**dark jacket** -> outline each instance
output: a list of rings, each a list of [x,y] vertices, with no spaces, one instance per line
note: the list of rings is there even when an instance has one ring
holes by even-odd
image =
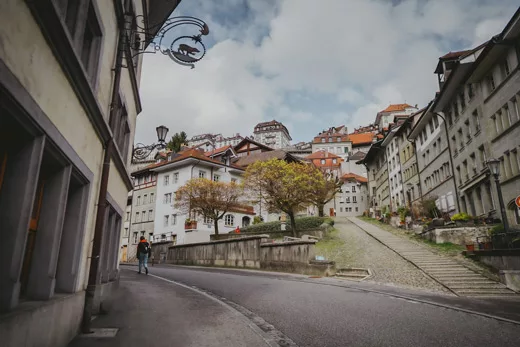
[[[151,249],[150,244],[145,240],[141,240],[143,241],[140,241],[137,247],[137,258],[139,258],[140,254],[144,254],[146,253],[149,257],[151,254]],[[146,251],[147,250],[149,251]]]

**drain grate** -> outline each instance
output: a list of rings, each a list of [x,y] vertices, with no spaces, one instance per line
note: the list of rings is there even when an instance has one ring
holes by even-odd
[[[118,332],[119,328],[92,328],[92,333],[88,334],[80,334],[79,337],[82,338],[114,338]]]
[[[371,273],[369,269],[359,268],[340,268],[342,269],[338,269],[335,276],[355,281],[362,281],[371,276]]]

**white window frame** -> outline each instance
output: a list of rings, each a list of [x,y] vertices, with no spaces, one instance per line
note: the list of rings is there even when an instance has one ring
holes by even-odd
[[[169,215],[164,215],[163,220],[163,226],[166,227],[169,225]]]
[[[165,175],[163,180],[163,184],[164,186],[168,186],[169,184],[169,175]]]
[[[234,215],[230,214],[226,214],[224,218],[225,226],[234,226]]]

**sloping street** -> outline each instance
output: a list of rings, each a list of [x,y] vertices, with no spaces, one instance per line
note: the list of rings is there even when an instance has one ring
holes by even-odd
[[[520,338],[520,300],[478,300],[406,290],[367,283],[358,283],[335,279],[310,279],[303,276],[251,271],[165,266],[152,267],[149,276],[135,274],[135,267],[123,266],[120,297],[115,301],[113,312],[95,319],[94,326],[100,328],[121,328],[114,339],[77,338],[70,346],[140,346],[147,344],[157,346],[291,346],[457,346],[494,345],[517,346]],[[482,312],[482,315],[469,312]],[[498,316],[500,320],[489,317]]]

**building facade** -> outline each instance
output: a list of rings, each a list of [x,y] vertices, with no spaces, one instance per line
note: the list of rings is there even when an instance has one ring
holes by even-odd
[[[369,201],[368,196],[368,182],[367,178],[351,173],[346,173],[341,178],[343,185],[340,192],[335,199],[337,200],[336,207],[336,216],[343,217],[359,216],[368,210],[368,205]]]
[[[153,235],[153,242],[172,241],[177,244],[182,244],[198,242],[206,242],[210,240],[210,235],[214,233],[213,220],[207,220],[201,216],[196,216],[197,226],[185,228],[185,220],[190,216],[184,211],[178,210],[175,206],[175,192],[189,180],[195,178],[204,178],[216,181],[229,182],[240,182],[244,170],[230,164],[230,161],[223,163],[209,158],[195,150],[188,150],[172,160],[159,163],[154,167],[149,167],[150,171],[157,174],[157,198],[155,204],[155,221]],[[251,224],[255,213],[253,207],[244,204],[227,213],[219,222],[219,233],[227,233],[244,226]]]
[[[404,103],[405,104],[392,104],[382,111],[378,112],[374,123],[377,127],[380,133],[381,132],[388,128],[393,121],[395,117],[404,116],[408,116],[417,111],[418,110],[416,106],[412,106],[408,104]]]
[[[400,143],[403,139],[399,136],[395,136],[401,126],[395,126],[387,134],[382,143],[382,147],[385,148],[388,168],[390,195],[390,212],[396,212],[399,207],[404,205],[404,199],[402,179],[402,173],[399,152]]]
[[[78,333],[86,305],[97,313],[108,292],[117,284],[120,234],[129,191],[132,185],[128,170],[137,114],[141,111],[139,95],[139,80],[142,58],[133,55],[131,41],[138,37],[126,35],[125,21],[144,15],[150,23],[159,24],[176,8],[177,2],[109,1],[90,0],[62,1],[47,0],[37,1],[7,0],[0,5],[0,138],[0,229],[2,233],[0,273],[0,332],[3,346],[35,345],[44,346],[65,346]],[[87,289],[93,296],[95,304],[85,294]],[[143,10],[143,4],[147,5],[147,14]]]
[[[431,199],[435,200],[438,210],[442,212],[451,215],[458,212],[458,206],[456,202],[457,196],[456,188],[452,170],[452,164],[447,134],[442,118],[436,115],[432,111],[432,103],[418,119],[416,124],[411,130],[407,138],[415,143],[416,157],[418,172],[418,176],[420,180],[420,191],[422,199]]]
[[[382,145],[382,139],[372,145],[366,156],[362,160],[357,162],[358,164],[367,166],[368,192],[369,200],[368,204],[369,210],[371,216],[381,216],[381,214],[390,211],[390,192],[388,167],[385,148]]]
[[[286,127],[282,123],[275,120],[271,120],[273,121],[259,123],[255,126],[253,134],[253,139],[258,142],[274,149],[279,149],[289,147],[292,139]]]
[[[340,156],[324,151],[319,151],[309,155],[304,159],[312,163],[321,170],[326,173],[331,173],[335,177],[342,177],[341,165],[342,167],[343,160]]]
[[[312,142],[312,152],[326,151],[339,156],[345,160],[349,155],[352,151],[352,143],[349,139],[347,132],[347,128],[344,126],[337,127],[332,127],[327,130],[321,132],[316,136],[314,138]]]

